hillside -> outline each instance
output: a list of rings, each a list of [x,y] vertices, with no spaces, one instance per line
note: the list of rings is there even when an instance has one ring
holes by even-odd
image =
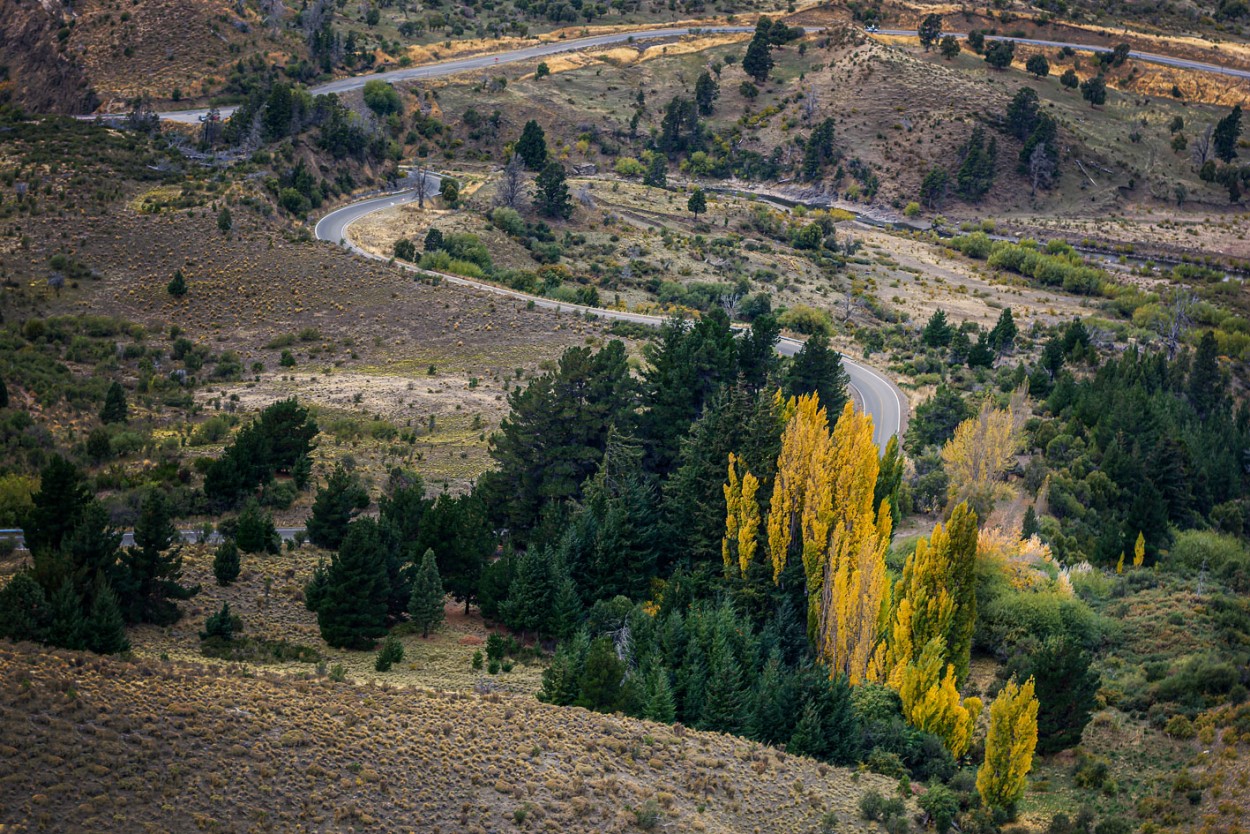
[[[0,697],[0,825],[35,825],[46,831],[119,830],[333,830],[477,832],[520,829],[572,832],[640,830],[809,832],[822,830],[822,820],[832,811],[839,831],[866,830],[854,808],[866,789],[890,792],[892,781],[870,774],[858,775],[727,736],[540,704],[530,698],[345,684],[315,677],[299,680],[185,663],[134,662],[1,645],[0,674],[6,682]]]

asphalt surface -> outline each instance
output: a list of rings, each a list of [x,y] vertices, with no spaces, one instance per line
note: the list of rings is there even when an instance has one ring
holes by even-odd
[[[692,28],[674,28],[670,27],[631,32],[621,32],[583,38],[552,41],[497,54],[489,54],[425,65],[340,79],[310,88],[312,94],[341,93],[361,88],[368,80],[376,79],[391,82],[447,76],[560,53],[621,43],[682,37],[690,33]],[[1241,78],[1250,78],[1250,71],[1207,62],[1202,62],[1145,52],[1130,51],[1129,58],[1156,64]],[[987,36],[987,40],[1001,40],[1035,46],[1059,48],[1066,47],[1088,52],[1111,52],[1113,48],[1068,42],[1003,36]],[[171,121],[195,124],[208,113],[206,109],[161,112],[161,118]],[[698,32],[719,33],[742,33],[754,31],[753,27],[731,26],[697,27]],[[915,30],[880,30],[872,34],[909,37],[918,35]],[[236,107],[221,107],[219,111],[221,118],[227,118],[235,111]],[[943,34],[966,40],[966,33],[948,32]]]
[[[1250,71],[1212,63],[1202,62],[1145,52],[1130,51],[1129,57],[1140,61],[1178,68],[1226,75],[1241,78],[1250,78]],[[1066,47],[1086,52],[1105,53],[1112,52],[1114,48],[1057,41],[992,35],[986,34],[986,41],[999,40],[1035,46],[1061,48]],[[916,30],[879,30],[876,34],[895,36],[917,36]],[[958,39],[966,39],[966,33],[950,32],[943,32],[943,36],[950,35]],[[1217,47],[1213,46],[1212,50],[1217,52]]]
[[[874,439],[883,450],[890,437],[902,432],[906,413],[906,400],[901,391],[887,378],[875,370],[843,356],[843,365],[848,375],[851,386],[866,412],[872,415],[874,423]],[[532,303],[535,307],[651,326],[659,326],[667,320],[663,317],[570,304],[458,276],[430,271],[396,260],[396,265],[413,272],[440,277],[442,281]],[[348,229],[352,223],[369,214],[416,201],[418,192],[413,190],[359,201],[330,212],[317,222],[314,233],[318,239],[341,245],[359,255],[381,261],[389,260],[362,249],[349,238]],[[793,356],[802,348],[802,341],[783,336],[776,348],[782,356]],[[438,190],[437,176],[431,175],[426,194],[435,195]]]
[[[25,547],[23,532],[20,528],[12,528],[8,529],[0,529],[0,540],[12,540],[21,548]],[[179,534],[185,543],[199,543],[203,538],[202,530],[180,530]],[[293,540],[297,534],[302,532],[306,529],[302,527],[280,527],[276,530],[283,541]],[[135,542],[133,531],[124,531],[122,535],[121,546],[126,547],[134,546]],[[219,543],[224,540],[215,530],[205,541],[211,544]]]
[[[583,38],[552,41],[501,53],[489,54],[372,74],[339,79],[308,89],[312,95],[340,93],[362,88],[368,80],[394,82],[448,76],[463,72],[488,69],[492,67],[560,53],[621,43],[682,37],[691,33],[692,29],[667,27],[631,32],[621,32]],[[161,118],[171,121],[196,124],[207,113],[207,109],[161,112]],[[753,32],[755,27],[729,26],[696,27],[701,33],[740,33]],[[219,108],[220,117],[224,119],[234,112],[234,107]]]

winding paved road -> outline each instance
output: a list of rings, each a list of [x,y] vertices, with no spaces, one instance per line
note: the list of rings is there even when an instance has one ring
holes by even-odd
[[[1129,57],[1145,62],[1178,68],[1226,75],[1241,78],[1250,79],[1250,71],[1212,63],[1202,62],[1145,52],[1130,51]],[[986,41],[1000,40],[1034,46],[1060,48],[1067,47],[1077,50],[1098,53],[1109,53],[1114,51],[1112,47],[1089,45],[1068,42],[994,35],[985,34]],[[918,33],[914,30],[879,30],[876,34],[892,36],[917,37]],[[942,32],[943,36],[949,35],[959,39],[966,39],[966,33],[952,32]]]
[[[850,384],[864,408],[873,417],[875,442],[883,449],[891,436],[901,433],[906,417],[906,398],[889,379],[870,367],[853,361],[843,356],[843,365],[850,379]],[[570,304],[450,274],[425,270],[411,264],[396,260],[396,265],[413,272],[439,277],[443,281],[533,303],[536,307],[658,327],[666,321],[664,317]],[[417,201],[417,190],[359,201],[330,212],[319,220],[315,228],[315,236],[320,240],[339,244],[362,256],[381,261],[388,259],[364,250],[352,241],[348,232],[350,225],[364,216],[396,206]],[[776,347],[782,356],[793,356],[801,349],[803,342],[783,336]],[[429,196],[438,192],[437,178],[432,175],[426,186]]]

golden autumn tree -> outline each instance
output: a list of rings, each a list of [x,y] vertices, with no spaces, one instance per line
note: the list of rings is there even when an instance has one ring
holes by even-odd
[[[814,635],[819,595],[824,580],[820,568],[827,550],[833,514],[832,471],[832,444],[825,409],[820,406],[818,396],[814,393],[791,399],[783,411],[787,416],[767,521],[768,542],[773,568],[774,583],[778,581],[794,545],[800,549],[807,583],[809,637]]]
[[[728,467],[728,480],[723,487],[726,504],[726,531],[722,543],[722,553],[726,577],[732,575],[736,563],[740,576],[745,576],[757,548],[757,536],[760,523],[760,508],[756,497],[760,483],[740,459],[730,452]]]
[[[866,679],[878,637],[888,588],[884,558],[892,528],[889,501],[881,502],[880,510],[874,513],[874,493],[880,464],[869,415],[857,414],[848,402],[830,435],[827,415],[815,394],[792,398],[784,410],[787,415],[767,523],[769,549],[777,582],[794,548],[800,552],[806,581],[808,632],[820,658],[834,675],[846,674],[853,685]]]
[[[1025,388],[1021,387],[1013,393],[1006,409],[999,409],[988,399],[983,403],[978,415],[958,424],[954,435],[942,449],[941,456],[950,479],[950,498],[953,503],[969,499],[980,499],[991,497],[995,486],[1012,465],[1022,440],[1024,423],[1028,416]]]
[[[960,699],[954,664],[944,663],[945,641],[944,637],[936,636],[929,640],[918,658],[901,669],[898,674],[898,689],[905,718],[914,728],[937,735],[955,757],[962,756],[969,748],[983,703],[977,698]]]
[[[973,631],[976,617],[975,570],[978,536],[976,514],[964,502],[954,510],[948,525],[937,524],[930,538],[919,540],[893,590],[893,608],[883,646],[879,649],[877,662],[882,678],[894,688],[899,689],[903,672],[935,638],[942,638],[942,666],[948,663],[954,665],[956,684],[961,685],[968,676]]]
[[[873,439],[872,416],[856,412],[849,401],[834,427],[831,452],[832,535],[823,562],[820,587],[819,624],[816,643],[817,656],[829,666],[832,674],[845,674],[852,685],[875,678],[872,662],[888,607],[888,583],[884,558],[893,531],[890,501],[884,500],[874,512],[876,482],[879,470],[879,454]]]
[[[1019,800],[1025,791],[1027,776],[1031,769],[1038,736],[1037,725],[1038,702],[1034,693],[1034,682],[1032,678],[1018,686],[1013,678],[996,697],[990,708],[990,725],[985,744],[985,757],[977,775],[977,789],[986,807],[1010,810]]]
[[[1135,568],[1139,568],[1143,565],[1145,553],[1145,544],[1144,533],[1139,530],[1139,534],[1135,542],[1133,564]]]

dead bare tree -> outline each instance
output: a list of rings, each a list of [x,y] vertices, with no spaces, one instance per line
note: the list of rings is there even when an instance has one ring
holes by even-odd
[[[262,17],[273,35],[277,35],[282,28],[287,11],[283,0],[262,0],[261,5]]]
[[[818,106],[818,98],[816,93],[814,87],[806,87],[805,94],[802,103],[803,120],[810,123],[816,114]]]
[[[1196,165],[1201,166],[1211,158],[1212,150],[1213,125],[1208,124],[1202,134],[1197,137],[1193,142],[1191,151],[1193,160]]]
[[[414,175],[418,199],[418,205],[419,209],[423,209],[426,195],[430,178],[430,174],[429,169],[423,166],[418,166]]]
[[[1156,328],[1165,341],[1170,359],[1174,359],[1184,334],[1192,324],[1191,312],[1195,303],[1195,298],[1192,292],[1185,288],[1178,288],[1172,293],[1167,305],[1162,311],[1163,315],[1156,321]]]
[[[579,189],[576,196],[580,204],[586,208],[591,209],[595,208],[595,200],[587,184],[583,184]]]
[[[518,154],[513,154],[504,169],[496,195],[496,203],[501,206],[516,209],[525,201],[525,186],[523,164]]]
[[[1035,196],[1038,188],[1049,189],[1053,183],[1056,167],[1055,161],[1049,152],[1048,143],[1043,141],[1037,144],[1030,155],[1029,164],[1032,191],[1030,196]]]

